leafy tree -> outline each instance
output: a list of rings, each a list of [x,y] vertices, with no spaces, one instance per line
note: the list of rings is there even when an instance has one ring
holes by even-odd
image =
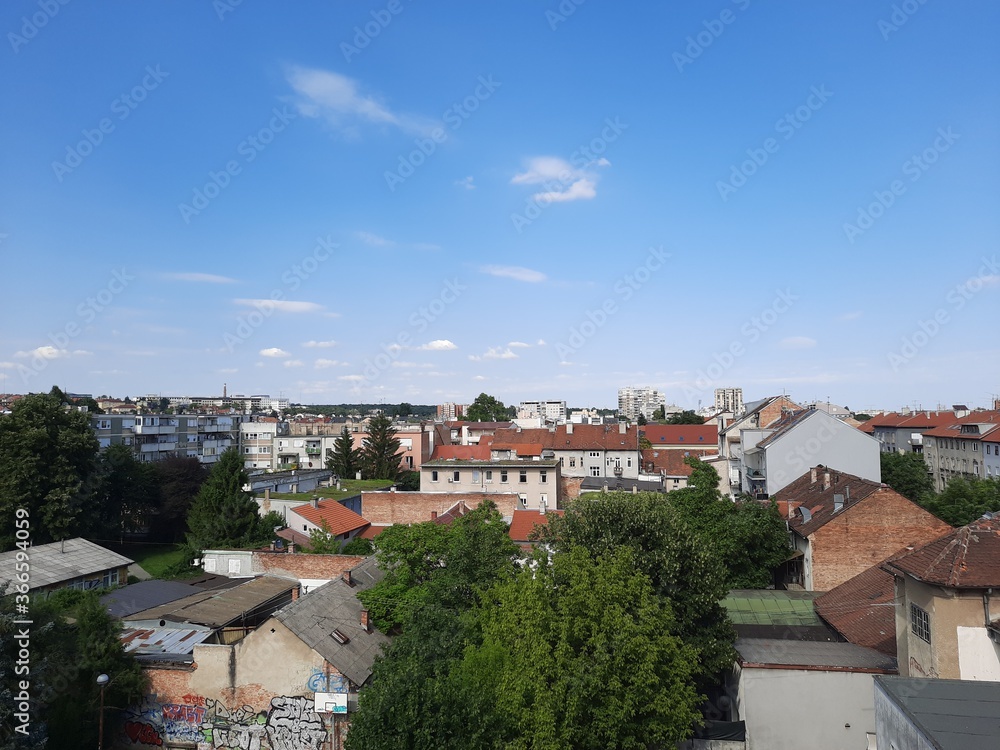
[[[872,419],[872,415],[865,413],[856,413],[852,415],[854,419],[863,422]]]
[[[97,744],[100,690],[95,681],[97,674],[107,674],[110,680],[105,689],[105,747],[111,747],[115,726],[115,711],[139,700],[146,689],[146,678],[135,658],[123,651],[120,639],[120,623],[110,617],[94,591],[86,592],[63,590],[45,599],[35,597],[31,604],[31,653],[30,676],[32,703],[31,735],[25,742],[20,735],[13,735],[13,701],[5,698],[0,704],[0,747],[24,747],[57,750],[91,747]],[[17,631],[14,596],[0,597],[0,694],[16,695],[17,682],[26,677],[16,674],[17,644],[13,637]]]
[[[720,494],[718,489],[719,477],[715,469],[696,457],[688,457],[684,461],[693,468],[687,487],[669,493],[668,498],[691,529],[699,535],[705,545],[713,549],[726,570],[726,583],[728,588],[765,588],[773,583],[773,570],[787,559],[790,553],[788,532],[775,503],[762,504],[748,498],[734,503]]]
[[[187,536],[188,546],[193,550],[236,548],[261,544],[271,539],[274,530],[264,524],[258,513],[258,507],[251,494],[244,489],[248,479],[240,454],[233,447],[223,453],[193,501],[188,517],[189,532]]]
[[[420,491],[420,471],[403,471],[397,482],[398,489],[402,491]]]
[[[667,418],[665,423],[671,425],[700,424],[704,424],[704,419],[691,410],[686,410],[681,412],[672,414]]]
[[[735,634],[720,604],[727,592],[725,568],[713,549],[688,527],[682,516],[667,497],[653,493],[636,493],[609,492],[583,495],[571,504],[563,517],[553,516],[541,537],[561,552],[578,546],[587,549],[594,560],[622,548],[629,549],[636,569],[650,578],[655,592],[670,601],[677,623],[677,633],[684,641],[697,649],[699,656],[699,680],[706,684],[732,665]]]
[[[509,409],[502,402],[491,396],[485,393],[481,393],[468,408],[465,413],[465,417],[467,421],[479,422],[492,422],[507,421],[510,416]]]
[[[689,736],[700,715],[697,709],[701,700],[692,681],[698,669],[698,652],[675,634],[676,624],[668,601],[657,595],[649,578],[636,569],[631,551],[623,547],[593,558],[589,551],[578,547],[548,557],[541,555],[514,580],[499,584],[492,594],[493,606],[483,612],[483,644],[467,651],[463,664],[486,686],[496,683],[496,712],[509,723],[505,747],[527,750],[537,748],[557,750],[668,747]]]
[[[374,550],[374,546],[371,540],[360,536],[356,536],[348,541],[341,550],[341,554],[350,555],[367,556],[373,554]]]
[[[34,545],[76,536],[95,523],[96,515],[96,491],[98,484],[96,465],[99,446],[86,414],[65,408],[59,395],[31,394],[16,402],[9,414],[0,415],[0,548],[7,549],[13,542],[14,514],[19,507],[29,509]]]
[[[352,479],[356,476],[357,471],[361,469],[361,460],[360,451],[354,447],[353,437],[345,425],[335,441],[333,449],[327,449],[326,462],[326,468],[334,473],[337,477]]]
[[[360,451],[360,458],[363,474],[366,479],[378,479],[395,480],[400,474],[400,460],[398,454],[402,445],[396,437],[396,432],[393,428],[391,419],[385,415],[378,415],[369,421],[368,434]],[[343,435],[338,440],[338,446]]]
[[[641,412],[638,416],[637,421],[637,426],[647,426],[648,422],[645,416]]]
[[[412,405],[406,402],[402,402],[399,406],[396,411],[396,416],[401,419],[405,419],[413,413],[413,409]]]
[[[662,405],[654,409],[653,418],[654,421],[664,421],[666,417],[665,416],[665,407]]]
[[[640,433],[638,443],[640,450],[646,450],[652,448],[652,444],[650,440],[642,433]]]
[[[308,548],[301,551],[316,554],[341,554],[341,543],[339,539],[331,534],[329,525],[325,519],[321,519],[320,528],[311,530]]]
[[[155,469],[160,489],[160,511],[153,519],[152,537],[162,541],[175,542],[183,539],[186,526],[186,519],[193,500],[209,474],[209,470],[195,457],[173,455],[151,464]]]
[[[881,473],[882,481],[889,486],[912,501],[919,502],[926,496],[933,494],[933,484],[922,454],[910,452],[905,453],[889,452],[881,452],[880,457]]]
[[[923,507],[944,521],[954,526],[964,526],[981,517],[984,513],[1000,511],[1000,478],[987,479],[956,477],[949,481],[943,492],[937,495],[925,496],[921,503]]]
[[[99,486],[97,492],[99,507],[99,526],[93,530],[99,534],[111,534],[122,540],[125,534],[143,533],[149,529],[153,515],[160,505],[158,474],[154,464],[138,462],[130,445],[114,445],[106,449],[100,456],[98,462]]]

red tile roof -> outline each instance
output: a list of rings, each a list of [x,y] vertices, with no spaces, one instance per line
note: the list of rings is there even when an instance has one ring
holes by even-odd
[[[452,459],[467,460],[471,459],[478,460],[488,460],[490,457],[490,449],[489,444],[463,446],[459,445],[440,445],[435,448],[430,460],[437,460]]]
[[[617,425],[572,425],[572,432],[567,431],[567,425],[560,425],[552,430],[545,428],[496,430],[491,450],[513,450],[518,446],[526,444],[540,444],[544,449],[561,450],[636,450],[638,445],[638,428],[632,425],[623,434]]]
[[[863,499],[884,488],[881,484],[823,466],[815,467],[816,481],[812,482],[812,468],[802,476],[773,495],[773,499],[781,506],[782,502],[794,503],[809,510],[811,514],[811,520],[806,522],[803,515],[796,510],[788,524],[797,533],[805,537],[822,527],[834,517],[834,495],[844,495],[845,505],[840,512],[844,512]],[[828,489],[823,489],[824,473],[829,473],[831,483]]]
[[[905,573],[923,582],[950,588],[985,588],[1000,587],[1000,516],[990,519],[979,519],[968,525],[955,530],[923,546],[899,556],[885,564],[888,570]]]
[[[639,428],[654,447],[661,446],[693,446],[713,448],[717,448],[718,442],[718,427],[714,424],[709,425],[647,425]]]
[[[894,577],[883,569],[883,563],[879,563],[818,597],[814,602],[817,613],[850,643],[873,649],[892,656],[896,656],[895,609]]]
[[[642,468],[645,472],[665,472],[666,476],[681,476],[686,477],[691,475],[693,468],[685,463],[687,455],[700,456],[715,454],[715,450],[698,450],[684,451],[673,449],[659,449],[655,448],[641,450]]]
[[[289,510],[317,526],[321,526],[325,520],[329,528],[329,533],[336,536],[360,529],[369,525],[369,521],[333,499],[324,499],[319,501],[316,508],[309,503],[293,507]]]
[[[510,539],[516,542],[528,542],[531,531],[537,526],[546,526],[552,514],[562,515],[563,511],[556,510],[545,513],[535,510],[519,510],[514,510],[509,532]]]

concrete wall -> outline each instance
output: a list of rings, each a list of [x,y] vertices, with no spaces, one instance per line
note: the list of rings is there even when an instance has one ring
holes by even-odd
[[[867,673],[782,669],[741,668],[737,667],[738,689],[737,702],[738,718],[747,722],[747,750],[842,750],[866,747],[867,733],[876,731],[873,704],[873,676]]]
[[[897,598],[901,603],[896,612],[898,662],[901,676],[962,679],[959,642],[959,627],[982,628],[984,620],[982,597],[978,592],[961,592],[924,584],[908,577],[897,579]],[[911,602],[928,612],[932,639],[929,644],[911,632],[910,624],[910,606]],[[966,633],[966,660],[981,649],[974,634]],[[993,668],[984,666],[984,673],[990,673]]]
[[[959,665],[960,679],[972,680],[1000,681],[1000,645],[991,640],[985,627],[979,627],[957,626],[957,636],[959,652]]]

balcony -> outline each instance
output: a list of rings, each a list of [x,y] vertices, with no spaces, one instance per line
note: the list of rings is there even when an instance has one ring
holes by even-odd
[[[305,450],[306,455],[313,456],[319,456],[322,452],[320,448],[307,447]]]

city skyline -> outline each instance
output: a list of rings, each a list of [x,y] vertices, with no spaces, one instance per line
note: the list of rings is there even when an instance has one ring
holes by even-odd
[[[205,6],[13,4],[0,10],[7,66],[0,90],[15,106],[0,125],[6,148],[0,207],[0,252],[6,273],[0,358],[4,392],[46,391],[52,386],[108,395],[229,393],[283,395],[296,403],[469,403],[482,391],[508,403],[550,397],[578,407],[614,407],[618,388],[649,385],[685,409],[711,405],[716,387],[742,387],[747,401],[785,392],[800,403],[829,400],[853,409],[990,405],[999,388],[1000,346],[990,333],[1000,297],[998,242],[1000,86],[995,79],[1000,8],[986,3],[908,4],[847,2],[775,7],[746,0],[667,7],[513,2],[497,7],[382,1],[347,6],[272,8],[221,0]]]

